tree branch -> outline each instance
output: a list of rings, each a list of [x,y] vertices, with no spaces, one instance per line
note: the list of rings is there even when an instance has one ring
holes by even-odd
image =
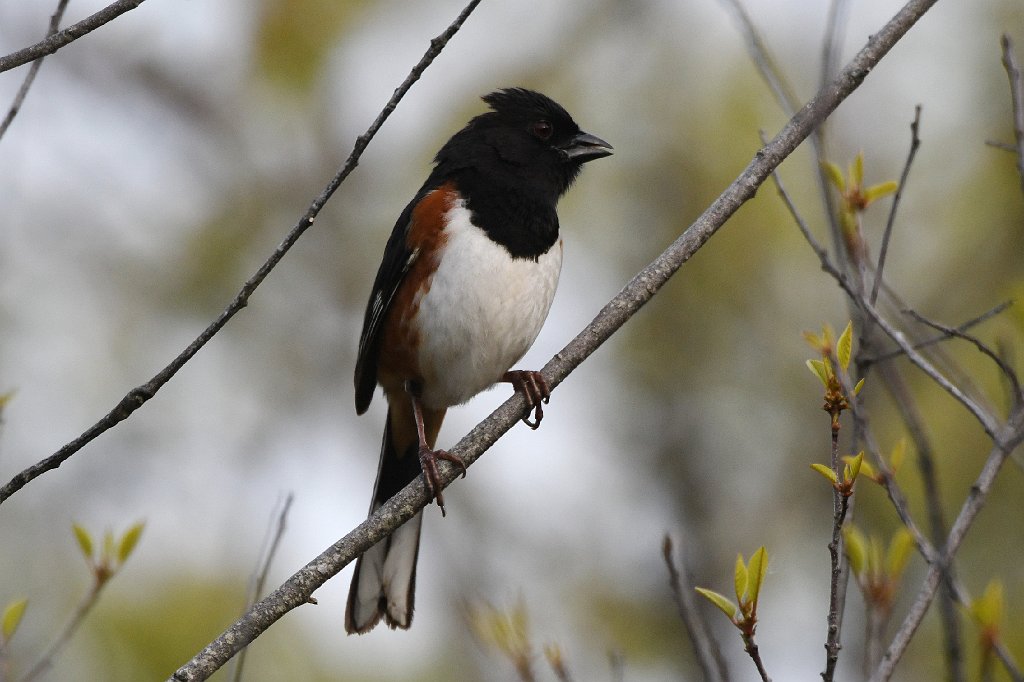
[[[907,158],[899,180],[896,192],[894,196],[884,232],[877,263],[870,298],[872,306],[876,303],[882,279],[888,248],[896,217],[906,182],[920,143],[919,132],[921,105],[916,105],[915,110],[915,116],[911,126],[911,143]]]
[[[890,678],[896,665],[902,656],[934,597],[949,559],[954,556],[980,510],[984,504],[1000,469],[1013,450],[1024,440],[1024,406],[1018,405],[1005,426],[993,437],[994,444],[978,477],[973,484],[947,537],[940,560],[931,565],[920,590],[908,613],[871,678],[871,682],[884,682]]]
[[[989,310],[959,325],[955,329],[959,332],[964,332],[1000,314],[1013,305],[1014,301],[1010,299],[1001,303]],[[904,352],[901,347],[889,352],[865,359],[868,364],[876,364],[902,356]],[[943,334],[914,343],[912,348],[918,350],[952,338],[947,334]]]
[[[142,4],[146,0],[118,0],[83,20],[49,36],[40,42],[0,58],[0,73],[52,54],[68,44]]]
[[[234,315],[247,305],[249,298],[301,236],[312,224],[324,205],[355,168],[364,150],[407,92],[455,34],[481,0],[471,0],[451,25],[441,34],[432,40],[425,54],[394,93],[367,131],[357,138],[352,151],[341,169],[309,207],[306,212],[271,255],[247,281],[225,310],[187,347],[163,369],[147,382],[133,389],[110,411],[86,431],[52,455],[19,473],[0,489],[0,504],[35,478],[48,471],[55,469],[94,439],[128,417],[152,397],[209,341],[219,332]]]
[[[0,124],[0,140],[2,138],[18,113],[37,74],[42,64],[42,57],[33,63],[25,77],[5,118]],[[57,8],[52,16],[46,36],[48,38],[57,32],[62,17],[69,0],[59,0]]]
[[[904,312],[923,324],[943,333],[949,337],[962,339],[971,343],[983,354],[990,358],[1012,385],[1013,401],[1014,405],[1023,400],[1024,396],[1019,379],[1014,369],[994,351],[981,342],[978,338],[954,328],[929,320],[912,309]]]
[[[645,304],[698,249],[751,197],[774,169],[863,82],[868,74],[936,0],[911,0],[874,34],[844,69],[788,122],[773,140],[759,151],[741,174],[691,226],[657,258],[643,269],[599,312],[595,319],[545,365],[542,371],[552,388],[560,383]],[[173,675],[173,681],[182,682],[206,679],[237,652],[291,610],[307,602],[312,593],[354,559],[396,529],[430,501],[419,476],[362,523],[287,580],[281,587],[258,603]],[[449,451],[470,465],[518,421],[525,406],[521,395],[515,393]],[[441,487],[446,487],[460,472],[446,462],[440,466]]]
[[[261,556],[258,567],[252,578],[248,597],[245,608],[247,610],[257,601],[263,592],[269,570],[285,531],[288,513],[295,497],[290,491],[280,505],[280,511],[275,515],[276,519],[269,530],[265,548],[261,552]],[[234,662],[234,668],[231,675],[232,682],[241,682],[248,648],[243,648]]]
[[[705,682],[727,682],[729,678],[726,665],[719,646],[697,608],[685,560],[680,560],[678,567],[673,557],[673,544],[670,536],[666,534],[663,542],[662,553],[669,573],[670,587],[681,617],[697,657]]]
[[[1014,126],[1017,167],[1020,178],[1022,192],[1024,189],[1024,77],[1017,63],[1013,48],[1013,44],[1008,34],[1003,34],[1001,41],[1002,49],[1002,61],[1009,80]]]

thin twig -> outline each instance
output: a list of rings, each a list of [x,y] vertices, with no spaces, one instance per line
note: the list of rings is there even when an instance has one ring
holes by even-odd
[[[658,292],[676,271],[698,251],[744,203],[750,199],[767,177],[861,82],[908,30],[933,6],[936,0],[910,0],[866,44],[833,81],[795,115],[771,142],[759,151],[744,171],[679,238],[629,282],[572,341],[549,361],[541,371],[552,388],[557,386]],[[240,647],[247,645],[286,613],[306,602],[311,594],[344,567],[422,509],[430,500],[419,476],[343,538],[306,565],[221,634],[174,674],[172,679],[181,682],[205,679],[234,655]],[[521,394],[514,394],[448,451],[470,465],[518,421],[525,405]],[[459,475],[454,467],[442,462],[440,474],[443,488]]]
[[[1003,34],[1001,39],[1002,51],[1002,62],[1008,75],[1012,107],[1018,172],[1020,177],[1022,191],[1024,191],[1024,77],[1017,63],[1011,39],[1008,34]]]
[[[0,138],[1,140],[23,104],[28,92],[34,81],[43,61],[41,56],[31,66],[22,83],[8,112],[0,124]],[[57,8],[52,16],[46,36],[48,38],[56,33],[66,8],[69,0],[59,0]]]
[[[1011,383],[1013,388],[1014,405],[1024,399],[1019,379],[1014,369],[1007,364],[999,355],[984,344],[976,337],[954,328],[930,320],[913,310],[905,310],[904,313],[909,315],[918,321],[932,328],[941,332],[948,337],[958,338],[969,342],[973,345],[983,354],[990,358]]]
[[[884,476],[884,483],[890,499],[906,528],[910,531],[919,551],[933,568],[938,567],[941,576],[946,578],[948,583],[953,579],[949,561],[942,558],[924,536],[910,516],[905,497],[900,490],[891,471],[866,427],[864,432],[871,451]],[[814,238],[786,191],[777,173],[773,174],[779,193],[811,247],[819,258],[822,269],[832,275],[852,300],[857,301],[857,295],[845,277],[832,263],[827,252]],[[950,653],[951,663],[950,669],[955,676],[962,667],[957,665],[959,659],[955,651]],[[867,419],[860,413],[858,404],[855,400],[851,405],[856,418]],[[984,319],[1008,307],[1007,303],[977,319]],[[951,638],[958,642],[959,638],[951,627],[947,632],[947,641]],[[861,307],[870,307],[866,301],[860,300]],[[870,308],[875,313],[873,319],[879,320],[877,312]],[[851,387],[843,386],[850,393]],[[955,615],[951,622],[955,622]]]
[[[833,682],[841,643],[841,629],[845,592],[841,587],[843,550],[842,527],[847,513],[848,497],[840,492],[837,487],[833,487],[833,523],[831,539],[828,548],[830,559],[830,593],[827,620],[827,634],[825,646],[826,654],[826,668],[821,674],[823,682]],[[832,469],[839,481],[843,480],[842,463],[839,456],[839,437],[840,425],[838,411],[832,417],[830,458]]]
[[[828,128],[824,126],[815,131],[813,139],[815,167],[814,171],[825,217],[827,221],[832,241],[832,247],[838,255],[843,252],[844,244],[842,232],[833,198],[833,189],[825,171],[825,163],[827,159],[826,141],[825,136]],[[822,87],[828,82],[839,63],[842,42],[850,1],[846,0],[832,0],[829,6],[824,37],[821,48],[819,86]]]
[[[40,658],[25,675],[21,678],[20,682],[31,682],[43,675],[51,668],[56,658],[68,643],[96,604],[103,588],[109,581],[94,577],[93,583],[89,591],[79,603],[72,616],[55,639]]]
[[[1013,305],[1014,301],[1010,299],[1001,303],[985,312],[955,327],[957,331],[964,332],[1000,314]],[[917,351],[927,347],[951,339],[950,335],[944,333],[940,335],[914,343],[912,347]],[[897,358],[905,354],[900,347],[892,351],[866,359],[867,363],[874,364]]]
[[[732,11],[737,20],[738,25],[745,38],[749,56],[756,66],[760,74],[775,97],[776,101],[784,113],[788,116],[792,117],[800,103],[791,86],[786,81],[741,0],[722,0]]]
[[[355,168],[366,147],[408,91],[437,56],[481,0],[471,0],[452,24],[441,34],[432,40],[425,54],[394,93],[367,131],[358,137],[350,154],[343,166],[309,207],[306,212],[271,255],[248,280],[223,312],[186,348],[163,369],[147,382],[133,389],[109,412],[94,425],[55,453],[21,472],[0,489],[0,504],[35,478],[48,471],[55,469],[94,439],[128,417],[152,397],[209,341],[219,332],[234,315],[246,306],[251,295],[276,266],[306,230],[311,226],[325,204]]]
[[[989,438],[997,439],[998,421],[977,402],[951,381],[915,350],[903,333],[886,320],[876,308],[867,301],[862,294],[829,260],[825,251],[815,241],[811,241],[811,246],[819,257],[822,269],[832,275],[836,282],[859,307],[866,314],[893,340],[910,361],[920,369],[944,390],[965,407],[979,421]],[[801,228],[805,236],[810,234],[802,224]]]
[[[870,297],[870,301],[872,305],[876,304],[882,277],[883,271],[896,216],[910,170],[920,145],[919,130],[921,110],[921,105],[916,105],[914,119],[911,125],[911,142],[910,147],[891,206],[881,244]]]
[[[268,532],[267,540],[261,554],[261,559],[252,580],[245,610],[249,609],[258,600],[264,589],[272,561],[275,556],[286,527],[287,516],[294,498],[293,494],[289,492],[280,506],[280,511],[274,515],[275,520]],[[234,669],[231,678],[233,682],[241,682],[248,647],[241,650],[235,661]]]
[[[745,648],[745,652],[749,655],[754,663],[762,682],[771,682],[770,678],[767,673],[759,652],[759,648],[754,639],[753,633],[748,635],[744,634],[743,639]]]
[[[932,542],[938,544],[942,542],[947,532],[931,446],[924,429],[924,423],[902,376],[891,363],[878,367],[878,374],[894,399],[898,410],[916,445],[918,469],[922,479]],[[963,663],[959,621],[952,594],[953,568],[952,564],[944,566],[944,578],[939,607],[946,645],[943,649],[946,658],[949,677],[952,682],[963,682]],[[922,105],[917,105],[911,126],[911,141],[907,156],[890,209],[881,244],[869,301],[876,304],[896,217],[912,165],[921,143],[919,135]],[[881,639],[891,614],[891,607],[881,614],[877,608],[868,613],[868,640],[865,660],[868,672],[876,666],[881,657]],[[890,499],[901,515],[908,514],[902,494],[897,488],[894,477],[887,475],[886,484]],[[859,355],[858,366],[865,374],[872,363]],[[924,556],[928,557],[921,537],[915,537],[915,541]],[[866,325],[861,339],[869,339],[873,337]],[[885,461],[878,454],[875,461]]]
[[[868,420],[858,400],[853,400],[850,406],[856,420],[863,425],[863,433],[866,446],[882,475],[887,493],[902,523],[910,531],[921,554],[930,564],[939,556],[934,548],[921,531],[910,514],[906,498],[896,481],[893,473],[882,455],[879,447],[867,425]],[[832,263],[827,252],[813,236],[784,186],[778,173],[774,171],[772,176],[779,195],[813,251],[818,255],[822,270],[831,275],[848,294],[851,290],[844,276]],[[840,376],[844,391],[849,395],[853,394],[853,386],[849,384],[844,376]]]
[[[997,640],[993,645],[993,649],[996,655],[1003,664],[1004,668],[1013,682],[1024,682],[1024,673],[1016,661],[1003,642]]]
[[[892,364],[886,363],[877,367],[877,372],[890,395],[913,441],[917,455],[916,461],[923,488],[931,539],[938,547],[943,543],[947,532],[947,528],[931,440],[926,432],[925,421],[903,377]],[[945,643],[943,650],[947,662],[948,678],[954,682],[962,682],[964,675],[961,632],[959,614],[955,606],[955,576],[954,567],[951,561],[944,565],[943,586],[940,594],[939,609]],[[869,671],[877,666],[881,653],[879,648],[878,655],[871,660]]]
[[[718,643],[711,632],[697,607],[690,586],[693,582],[689,575],[685,560],[680,561],[678,566],[673,557],[673,544],[670,536],[666,533],[661,551],[669,573],[670,587],[680,615],[697,657],[698,662],[703,674],[702,679],[708,682],[725,682],[729,679],[727,667]]]
[[[842,43],[842,36],[844,32],[850,2],[846,0],[832,0],[829,9],[821,54],[821,69],[819,81],[819,87],[824,87],[831,79],[840,62]]]
[[[871,682],[884,682],[889,679],[928,609],[943,575],[943,564],[955,554],[986,500],[999,471],[1012,451],[1024,440],[1024,406],[1018,405],[1008,422],[993,437],[994,444],[979,475],[973,484],[952,526],[943,548],[943,558],[931,565],[919,592],[881,661],[871,678]]]
[[[49,36],[40,42],[0,58],[0,73],[4,72],[53,53],[70,43],[142,4],[146,0],[118,0],[83,20]]]

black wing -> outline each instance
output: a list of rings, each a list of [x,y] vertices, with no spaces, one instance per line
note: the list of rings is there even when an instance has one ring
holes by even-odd
[[[385,248],[381,264],[377,273],[365,313],[354,376],[356,409],[358,414],[362,414],[369,408],[377,383],[377,371],[380,336],[383,322],[399,287],[417,255],[407,244],[407,238],[411,224],[413,210],[418,203],[430,190],[425,186],[405,208],[393,229]]]

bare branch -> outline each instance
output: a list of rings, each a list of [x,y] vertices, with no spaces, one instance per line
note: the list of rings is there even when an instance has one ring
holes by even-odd
[[[269,530],[265,548],[261,552],[261,559],[251,582],[251,586],[245,609],[247,610],[253,606],[263,592],[272,561],[285,531],[288,513],[295,496],[289,492],[280,506],[280,510],[275,516],[275,521]],[[234,669],[231,676],[232,682],[241,682],[248,648],[244,648],[235,660]]]
[[[682,620],[693,647],[706,682],[727,682],[729,678],[726,664],[717,641],[709,630],[696,605],[690,585],[694,582],[690,579],[685,561],[682,561],[677,565],[673,557],[673,544],[670,536],[666,534],[663,543],[662,552],[669,574],[670,586]]]
[[[850,4],[849,0],[831,0],[826,21],[826,29],[821,48],[821,69],[818,86],[822,87],[828,82],[840,63],[841,41]],[[827,158],[826,141],[825,137],[826,127],[817,129],[812,139],[815,153],[815,175],[822,204],[832,242],[832,247],[837,254],[841,254],[844,247],[842,231],[834,205],[832,187],[828,179],[823,165]]]
[[[598,313],[594,320],[546,364],[542,372],[554,388],[651,299],[683,264],[690,259],[742,204],[751,198],[768,176],[841,102],[861,84],[870,71],[931,6],[936,0],[911,0],[878,31],[830,84],[796,114],[770,143],[760,150],[744,171],[688,229],[656,259],[643,269]],[[345,566],[414,515],[429,502],[421,477],[417,477],[376,512],[285,582],[278,590],[254,605],[252,609],[177,671],[172,679],[181,682],[205,679],[286,613],[307,602],[312,593]],[[449,450],[469,466],[520,419],[524,406],[522,394],[514,394]],[[440,468],[442,488],[450,484],[459,473],[453,466],[443,462]]]
[[[1013,682],[1024,682],[1024,673],[1019,666],[1011,653],[1002,642],[997,640],[993,645],[993,649],[996,655],[1003,664],[1005,669]]]
[[[1003,34],[1001,41],[1002,49],[1002,59],[1009,81],[1013,115],[1017,162],[1017,167],[1020,178],[1022,191],[1024,191],[1024,77],[1017,63],[1013,48],[1013,44],[1008,34]]]
[[[923,618],[935,594],[943,574],[943,567],[956,552],[985,502],[999,471],[1011,453],[1024,439],[1024,406],[1018,405],[1005,426],[993,435],[994,444],[978,477],[973,484],[947,537],[941,560],[932,564],[918,594],[880,663],[871,678],[871,682],[883,682],[889,679]]]
[[[18,113],[37,74],[42,63],[42,56],[33,63],[17,93],[8,112],[0,125],[0,140],[2,138]],[[52,16],[46,36],[48,38],[57,32],[62,17],[68,4],[68,0],[59,0],[57,8]]]
[[[0,73],[15,68],[24,64],[54,53],[61,48],[142,4],[146,0],[118,0],[83,20],[49,36],[40,42],[0,58]]]
[[[733,12],[746,41],[748,53],[751,59],[757,67],[759,72],[773,94],[782,111],[788,116],[793,116],[799,104],[799,100],[796,96],[792,88],[783,77],[760,34],[746,10],[741,0],[722,0]]]
[[[425,54],[394,93],[367,131],[357,138],[352,151],[343,166],[320,194],[313,201],[306,212],[271,255],[246,282],[224,311],[187,347],[163,369],[147,382],[133,389],[109,412],[94,425],[55,453],[21,472],[0,489],[0,504],[35,478],[48,471],[55,469],[94,439],[128,417],[152,397],[211,339],[219,332],[234,315],[247,305],[249,298],[306,230],[311,226],[324,205],[355,168],[366,147],[411,87],[459,29],[481,0],[471,0],[452,24],[441,34],[432,40]]]
[[[876,304],[891,236],[897,212],[907,179],[915,157],[920,145],[919,132],[921,105],[916,105],[915,110],[915,116],[911,126],[911,142],[908,154],[890,210],[879,253],[870,299],[872,305]]]
[[[94,578],[93,583],[88,593],[82,598],[71,617],[61,630],[57,637],[27,673],[21,678],[20,682],[31,682],[44,676],[51,668],[58,655],[62,652],[97,603],[102,590],[109,581]]]
[[[999,355],[975,337],[959,330],[930,320],[913,310],[907,310],[903,312],[920,322],[941,332],[947,336],[966,340],[976,347],[980,352],[990,358],[1011,383],[1013,388],[1014,405],[1021,401],[1024,397],[1017,374]]]
[[[1013,299],[1001,303],[978,316],[958,325],[955,329],[959,332],[964,332],[1000,314],[1013,305]],[[900,347],[890,352],[866,359],[867,363],[874,364],[901,357],[905,353]],[[914,343],[912,347],[917,350],[948,340],[951,336],[945,333],[928,339]]]

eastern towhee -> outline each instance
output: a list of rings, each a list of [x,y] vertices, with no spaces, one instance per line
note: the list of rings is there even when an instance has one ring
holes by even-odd
[[[384,389],[388,410],[371,513],[423,471],[426,486],[444,511],[436,460],[449,460],[466,471],[462,460],[434,446],[445,412],[498,382],[508,382],[525,395],[528,407],[523,420],[535,429],[543,415],[541,404],[549,399],[549,386],[538,372],[509,370],[532,345],[549,311],[561,269],[562,247],[555,205],[580,172],[583,163],[612,154],[610,144],[581,130],[562,107],[541,93],[512,87],[482,97],[492,110],[475,117],[439,150],[430,176],[400,216],[387,243],[366,310],[355,370],[355,401],[358,414],[366,412],[378,384]],[[357,559],[346,611],[346,631],[365,634],[382,619],[392,628],[409,628],[412,618],[417,555],[422,518],[420,513]]]

